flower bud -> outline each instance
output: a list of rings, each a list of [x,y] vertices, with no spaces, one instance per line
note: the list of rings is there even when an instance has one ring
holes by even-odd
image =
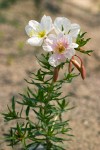
[[[79,56],[75,55],[77,57],[78,57],[81,63],[80,65],[74,58],[73,56],[71,60],[71,61],[76,68],[78,69],[81,74],[82,79],[84,80],[86,76],[86,72],[85,68],[83,64],[83,62],[81,58]]]
[[[72,62],[70,60],[68,68],[68,72],[71,73],[72,71]]]
[[[58,77],[59,69],[57,66],[56,68],[54,68],[53,81],[54,82],[56,82]]]
[[[86,75],[86,71],[84,65],[82,63],[81,68],[81,76],[83,80],[85,79]]]
[[[81,65],[77,62],[78,61],[73,58],[75,57],[72,57],[71,61],[75,67],[79,70],[80,73],[81,70]]]

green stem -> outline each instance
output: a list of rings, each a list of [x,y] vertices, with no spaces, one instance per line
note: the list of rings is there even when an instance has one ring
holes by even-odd
[[[47,114],[48,112],[48,105],[51,99],[52,89],[53,91],[53,86],[56,81],[58,77],[58,73],[60,68],[54,68],[54,72],[52,81],[51,82],[48,90],[47,101],[45,103],[44,110],[44,114]],[[45,150],[50,150],[52,146],[52,144],[48,138],[48,130],[47,132],[46,141],[47,149]],[[57,114],[54,119],[55,120],[57,120],[58,116]],[[50,130],[52,131],[53,129],[53,128]],[[51,125],[53,126],[55,124]],[[48,127],[48,124],[47,125]],[[47,127],[47,129],[48,129],[48,128]]]
[[[44,112],[46,115],[48,111],[48,107],[47,107],[50,101],[51,96],[52,92],[52,88],[54,84],[53,79],[50,84],[49,90],[48,93],[47,100],[44,107]],[[50,150],[52,146],[52,144],[48,138],[48,132],[47,130],[46,143],[47,147],[46,150]]]
[[[48,140],[48,137],[46,140],[47,145],[47,149],[45,150],[50,150],[52,146],[51,142]]]
[[[26,150],[26,144],[25,137],[22,141],[23,146]]]

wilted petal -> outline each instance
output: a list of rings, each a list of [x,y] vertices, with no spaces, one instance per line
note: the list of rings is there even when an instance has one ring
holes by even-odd
[[[69,34],[71,37],[77,37],[78,33],[79,35],[80,30],[80,26],[77,24],[71,24],[71,26]]]
[[[43,38],[33,37],[29,38],[27,41],[30,45],[35,46],[41,46],[43,42]]]
[[[51,31],[53,26],[52,25],[52,20],[50,16],[46,16],[44,15],[41,20],[41,24],[42,28],[46,31],[47,34]]]
[[[54,22],[54,24],[55,30],[57,34],[61,32],[63,32],[64,33],[69,31],[71,24],[70,20],[64,17],[57,17]]]

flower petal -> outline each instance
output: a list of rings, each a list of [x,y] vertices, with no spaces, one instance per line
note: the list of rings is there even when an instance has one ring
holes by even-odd
[[[51,55],[51,57],[49,58],[49,62],[51,66],[55,67],[62,63],[63,62],[67,61],[66,60],[66,57],[62,54],[58,55],[60,54],[55,54]]]
[[[52,20],[50,16],[46,16],[44,15],[41,20],[41,26],[43,27],[47,34],[51,31],[53,26],[52,25]]]
[[[30,20],[29,22],[29,26],[33,28],[35,30],[37,30],[38,26],[39,28],[39,23],[38,22],[34,20]]]
[[[54,22],[55,31],[57,34],[61,32],[65,33],[69,31],[71,24],[70,20],[64,17],[57,17]]]
[[[70,44],[72,44],[72,37],[68,34],[66,35],[65,36],[66,40],[67,38],[67,43]]]
[[[52,52],[54,48],[54,44],[56,41],[56,35],[52,34],[50,34],[46,39],[44,42],[43,47],[44,50],[50,52],[51,50]]]
[[[68,49],[75,48],[77,48],[79,45],[75,43],[71,43],[68,47]]]
[[[30,38],[27,40],[27,44],[28,43],[33,46],[41,46],[43,42],[43,38],[39,38],[34,36]]]
[[[79,25],[74,23],[75,24],[71,24],[71,28],[69,34],[71,37],[77,37],[78,33],[79,35],[80,30],[80,26]]]
[[[67,51],[66,52],[64,55],[66,58],[70,60],[72,57],[73,56],[75,55],[75,50],[72,48]]]
[[[56,42],[57,40],[57,38],[55,34],[49,34],[45,41],[50,44],[52,44]]]
[[[49,52],[53,51],[52,47],[48,45],[43,45],[43,49],[48,52]]]
[[[58,66],[60,63],[60,61],[58,59],[56,54],[55,54],[51,55],[51,56],[48,61],[49,61],[50,65],[54,67]]]
[[[28,36],[31,37],[33,36],[34,32],[33,28],[30,26],[28,24],[25,28],[25,30]]]

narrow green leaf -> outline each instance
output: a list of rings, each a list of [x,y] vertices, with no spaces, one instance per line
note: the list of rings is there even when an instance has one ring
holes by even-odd
[[[26,116],[28,117],[29,116],[30,106],[27,106],[26,111]]]
[[[12,110],[15,111],[15,98],[13,96],[12,101]]]

